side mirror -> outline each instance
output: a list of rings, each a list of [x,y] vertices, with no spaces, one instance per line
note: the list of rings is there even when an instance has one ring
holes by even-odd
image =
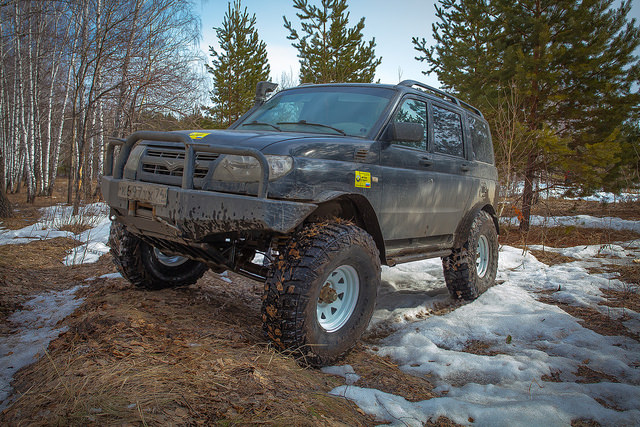
[[[411,142],[420,142],[424,140],[425,126],[419,123],[401,122],[393,122],[389,124],[387,135],[387,140],[392,142],[396,141]]]
[[[255,101],[254,105],[257,106],[262,105],[266,100],[268,93],[274,91],[278,86],[279,84],[266,81],[262,81],[257,83],[256,90]]]

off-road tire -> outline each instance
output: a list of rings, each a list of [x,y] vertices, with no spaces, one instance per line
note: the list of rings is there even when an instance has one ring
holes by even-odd
[[[474,300],[494,284],[497,271],[498,259],[498,242],[496,228],[490,215],[484,211],[479,211],[467,229],[461,245],[454,248],[452,254],[442,259],[445,281],[452,298],[457,299]],[[483,275],[478,274],[477,262],[479,249],[478,244],[482,238],[487,246],[486,250],[488,258],[485,263],[485,271]]]
[[[109,240],[109,244],[114,263],[121,275],[137,287],[152,290],[157,290],[185,286],[195,283],[206,272],[207,268],[204,264],[190,259],[180,265],[171,267],[161,263],[155,254],[153,247],[131,233],[120,223],[114,221],[111,225]]]
[[[348,222],[332,221],[323,223],[307,225],[291,239],[287,245],[280,250],[265,284],[262,309],[263,328],[267,337],[277,349],[291,352],[302,365],[321,366],[334,363],[354,345],[367,327],[374,309],[381,272],[379,252],[371,236],[362,229]],[[344,271],[351,273],[353,289],[357,289],[357,299],[354,292],[342,292],[342,299],[338,290],[334,295],[338,304],[347,299],[349,294],[353,296],[349,304],[353,311],[345,309],[343,317],[335,325],[337,329],[331,330],[322,326],[321,321],[326,325],[327,319],[319,319],[318,312],[327,301],[318,299],[338,273]]]

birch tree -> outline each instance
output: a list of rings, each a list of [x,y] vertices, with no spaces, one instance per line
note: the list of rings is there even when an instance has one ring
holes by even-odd
[[[33,0],[2,0],[0,6],[0,172],[3,189],[15,193],[26,187],[27,200],[32,202],[37,195],[50,195],[60,167],[68,177],[68,201],[78,204],[81,199],[93,196],[95,183],[103,163],[105,135],[122,136],[146,125],[144,119],[152,113],[170,113],[178,116],[191,114],[204,95],[204,72],[196,65],[205,62],[199,56],[197,48],[199,25],[191,2],[179,0],[53,0],[44,2]]]

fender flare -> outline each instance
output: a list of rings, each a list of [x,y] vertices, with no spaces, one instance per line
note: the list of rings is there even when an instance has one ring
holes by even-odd
[[[484,202],[480,202],[470,209],[460,222],[456,230],[454,241],[454,247],[461,247],[464,243],[464,239],[476,215],[481,211],[487,212],[493,220],[497,234],[500,234],[499,222],[494,207]]]
[[[384,240],[375,210],[367,198],[361,194],[338,191],[328,191],[320,194],[313,203],[318,205],[317,209],[308,216],[310,218],[322,211],[323,206],[326,206],[331,203],[336,202],[341,208],[341,213],[345,214],[344,209],[345,204],[353,208],[356,225],[362,228],[371,235],[379,250],[381,263],[386,265],[386,253]],[[347,214],[342,219],[351,219]]]

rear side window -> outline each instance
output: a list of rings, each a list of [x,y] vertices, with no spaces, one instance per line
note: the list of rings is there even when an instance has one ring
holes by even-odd
[[[393,142],[397,144],[426,150],[427,132],[427,108],[426,103],[408,98],[402,105],[396,114],[393,121],[397,123],[398,122],[418,123],[424,125],[424,132],[422,140],[418,142],[400,141]]]
[[[434,135],[434,152],[462,157],[464,156],[462,129],[462,123],[460,114],[434,105],[433,107]]]
[[[469,126],[470,128],[472,145],[476,160],[487,163],[494,164],[494,158],[491,139],[488,126],[485,122],[469,115]]]

